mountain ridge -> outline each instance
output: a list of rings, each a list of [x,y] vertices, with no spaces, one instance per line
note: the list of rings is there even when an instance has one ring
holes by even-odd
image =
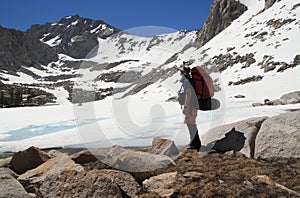
[[[134,95],[138,98],[151,100],[154,93],[156,99],[164,101],[175,96],[173,91],[167,90],[162,86],[157,85],[157,83],[164,83],[174,90],[179,88],[176,82],[178,78],[176,68],[184,61],[188,61],[190,65],[203,65],[211,72],[214,77],[218,89],[227,92],[232,96],[236,92],[243,92],[243,86],[247,86],[260,84],[264,85],[267,78],[268,84],[272,81],[270,77],[275,75],[274,79],[279,78],[281,74],[291,76],[289,70],[298,68],[299,62],[299,54],[296,47],[290,44],[297,41],[296,36],[299,23],[297,2],[289,0],[279,2],[240,0],[242,6],[235,1],[224,3],[224,0],[216,0],[206,24],[217,19],[218,14],[223,13],[225,18],[218,28],[214,25],[210,29],[205,27],[199,32],[180,31],[148,38],[128,34],[119,31],[107,37],[101,38],[97,37],[97,44],[87,42],[89,47],[84,49],[88,55],[93,47],[92,56],[78,59],[64,54],[58,54],[59,59],[47,65],[37,68],[26,67],[27,74],[21,72],[19,78],[14,78],[6,74],[0,74],[1,79],[9,79],[4,83],[12,83],[21,82],[27,84],[34,84],[41,87],[52,85],[48,91],[57,93],[58,89],[69,90],[67,98],[71,99],[73,90],[96,91],[96,100],[105,98],[113,94],[123,93],[120,97]],[[78,15],[61,18],[62,27],[57,23],[49,23],[45,26],[41,25],[37,28],[37,38],[57,49],[57,44],[68,45],[68,41],[74,39],[76,31],[63,42],[57,36],[61,30],[67,27],[72,28],[85,20],[79,22]],[[205,37],[202,44],[198,42],[201,31],[216,34],[213,38]],[[275,97],[279,97],[284,92],[293,91],[293,86],[288,86],[277,91]],[[89,27],[86,31],[96,33],[102,27],[95,23],[93,27]],[[41,27],[58,29],[51,34],[42,31]],[[249,81],[254,76],[260,76],[261,81]],[[264,93],[259,93],[259,101]],[[231,19],[231,12],[235,13]]]
[[[85,58],[92,49],[92,48],[98,44],[98,38],[104,39],[111,35],[116,33],[120,31],[120,30],[108,24],[102,20],[94,20],[86,18],[83,18],[76,14],[70,16],[64,17],[58,21],[53,23],[48,22],[43,25],[37,24],[32,25],[26,32],[36,37],[42,41],[48,44],[56,49],[58,53],[63,53],[70,56],[74,58]]]

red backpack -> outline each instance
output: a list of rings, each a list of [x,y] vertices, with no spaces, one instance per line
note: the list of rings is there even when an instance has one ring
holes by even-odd
[[[208,73],[207,73],[203,67],[199,66],[198,66],[191,69],[191,75],[193,82],[195,91],[197,96],[199,96],[199,99],[205,99],[212,98],[214,95],[214,84],[212,79]]]

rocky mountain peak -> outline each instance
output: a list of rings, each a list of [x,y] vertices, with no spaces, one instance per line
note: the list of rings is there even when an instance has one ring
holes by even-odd
[[[202,46],[211,39],[227,27],[236,19],[244,13],[247,9],[247,7],[239,2],[240,1],[232,0],[215,0],[214,4],[211,7],[210,14],[207,20],[200,31],[198,33],[198,39],[197,39],[200,45],[201,46]]]
[[[14,29],[10,29],[4,28],[0,26],[0,37],[1,41],[0,46],[0,69],[7,71],[11,73],[15,73],[22,66],[46,65],[51,62],[59,59],[56,53],[52,48],[36,39],[36,38],[26,33]]]
[[[68,55],[74,58],[85,58],[88,54],[98,43],[98,38],[104,39],[113,34],[120,31],[120,30],[108,24],[102,20],[94,20],[86,18],[83,18],[76,14],[65,17],[54,23],[46,23],[43,25],[36,24],[31,26],[32,27],[26,31],[57,50],[58,53],[63,53]]]

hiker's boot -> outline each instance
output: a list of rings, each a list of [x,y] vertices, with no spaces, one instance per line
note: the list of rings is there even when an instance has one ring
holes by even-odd
[[[187,149],[194,149],[198,151],[196,152],[199,152],[201,145],[201,143],[198,132],[197,127],[196,125],[187,125],[189,130],[190,138],[190,142],[188,146],[187,145]]]

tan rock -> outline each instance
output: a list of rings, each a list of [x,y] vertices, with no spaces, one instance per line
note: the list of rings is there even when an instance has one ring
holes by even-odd
[[[116,170],[112,170],[107,169],[103,170],[99,170],[98,172],[98,175],[102,175],[106,176],[114,181],[126,195],[130,197],[134,197],[138,195],[138,193],[142,191],[142,189],[141,187],[134,178],[131,174],[124,172]]]
[[[38,192],[39,196],[47,198],[58,197],[96,197],[105,198],[110,197],[121,198],[122,194],[120,189],[116,183],[111,178],[106,176],[103,174],[99,174],[99,171],[96,170],[88,172],[82,171],[79,172],[75,170],[66,170],[56,174],[48,175],[47,180],[42,182]]]
[[[177,172],[170,172],[172,173],[167,173],[155,176],[148,179],[143,182],[143,189],[149,192],[154,192],[161,196],[162,197],[171,197],[175,195],[176,191],[175,187],[175,183],[177,175]]]
[[[13,157],[10,157],[6,158],[0,159],[0,168],[4,167],[8,167],[10,162],[12,158]]]
[[[178,149],[175,144],[174,141],[167,139],[158,138],[154,138],[152,142],[152,146],[151,153],[156,154],[165,155],[173,158],[179,155],[179,153]]]
[[[39,186],[46,181],[49,176],[54,175],[58,175],[62,172],[66,170],[72,170],[80,172],[80,171],[84,171],[83,167],[81,165],[77,164],[66,154],[61,153],[63,154],[57,156],[57,157],[52,158],[43,164],[34,169],[30,170],[23,174],[18,177],[18,180],[25,186],[29,188],[33,188],[32,192],[36,192]]]

